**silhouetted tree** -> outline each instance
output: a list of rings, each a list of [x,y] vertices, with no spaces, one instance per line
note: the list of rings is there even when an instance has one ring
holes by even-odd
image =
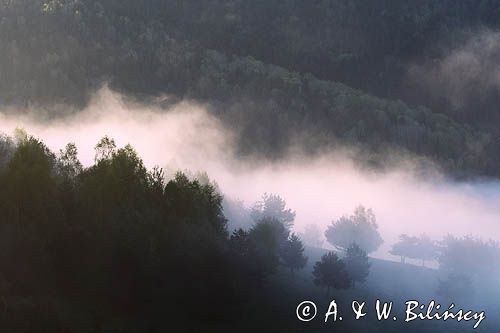
[[[346,251],[346,254],[343,260],[346,266],[346,269],[352,282],[352,286],[355,287],[356,282],[364,282],[369,274],[371,264],[369,262],[366,252],[361,249],[357,244],[353,243],[348,248]]]
[[[271,265],[261,257],[259,253],[257,253],[255,243],[250,237],[248,232],[240,228],[234,231],[231,235],[229,241],[229,245],[235,257],[235,265],[245,274],[246,278],[252,282],[257,283],[263,280],[270,272],[273,268],[267,265]],[[244,281],[235,281],[235,283],[244,284]]]
[[[14,145],[12,139],[9,137],[0,133],[0,171],[2,171],[5,167],[10,159],[11,156],[14,150]]]
[[[248,256],[251,251],[251,249],[250,251],[251,245],[249,237],[249,233],[241,228],[236,230],[231,234],[229,242],[230,242],[230,245],[235,252],[243,257],[244,257]]]
[[[255,253],[255,259],[263,269],[266,275],[274,272],[280,262],[280,257],[289,236],[289,232],[279,220],[272,218],[263,218],[252,227],[249,232],[249,238]]]
[[[286,242],[281,251],[281,258],[283,263],[285,267],[289,268],[292,273],[296,270],[304,268],[307,262],[307,258],[304,254],[304,247],[300,239],[296,234],[292,234]]]
[[[383,242],[383,241],[378,231],[378,227],[375,216],[371,209],[367,209],[362,206],[358,206],[355,210],[353,215],[349,216],[343,216],[339,219],[331,224],[325,232],[325,236],[328,242],[340,250],[345,251],[351,243],[355,243],[368,253],[370,253],[378,249]]]
[[[340,260],[336,253],[332,252],[328,252],[321,257],[321,260],[316,262],[312,273],[314,277],[314,284],[318,286],[327,288],[327,294],[329,296],[330,288],[339,289],[347,289],[350,287],[351,283],[348,272],[347,271],[344,262]]]

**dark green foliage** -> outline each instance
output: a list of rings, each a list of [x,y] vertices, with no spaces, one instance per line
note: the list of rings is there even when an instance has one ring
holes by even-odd
[[[296,270],[300,270],[305,266],[307,262],[307,258],[304,254],[304,247],[300,239],[296,234],[292,234],[286,242],[282,249],[281,254],[281,258],[284,266],[290,269],[292,273]]]
[[[14,149],[12,140],[8,137],[4,135],[0,134],[0,171],[2,171],[6,166]]]
[[[281,222],[273,218],[263,218],[252,227],[249,232],[249,239],[255,252],[255,260],[260,263],[258,266],[263,267],[265,275],[275,272],[276,269],[280,262],[280,256],[289,236],[289,232]]]
[[[68,103],[82,106],[88,101],[89,95],[107,81],[113,89],[139,96],[153,96],[164,94],[203,101],[239,134],[239,153],[255,153],[274,158],[283,156],[290,144],[301,138],[307,151],[313,152],[325,145],[359,144],[368,149],[360,154],[360,160],[384,167],[387,149],[408,152],[436,160],[446,169],[460,175],[474,173],[499,176],[497,128],[490,123],[497,113],[495,100],[484,107],[472,107],[467,111],[488,110],[486,127],[471,121],[460,123],[461,118],[445,116],[443,110],[454,116],[458,114],[402,81],[406,78],[408,66],[416,58],[433,59],[439,35],[467,25],[486,23],[494,28],[499,23],[493,14],[498,9],[489,1],[428,1],[418,5],[411,1],[366,3],[355,1],[249,3],[237,0],[202,2],[191,0],[180,3],[174,0],[137,2],[131,1],[43,1],[24,0],[3,2],[0,6],[0,44],[3,54],[0,62],[0,103],[12,105]],[[381,99],[350,88],[337,80],[379,95],[406,99],[409,103]]]
[[[173,180],[168,183],[165,188],[166,206],[168,214],[185,223],[200,227],[209,226],[218,234],[223,235],[227,235],[226,226],[227,222],[222,212],[222,197],[211,184],[201,184],[198,180],[190,181],[183,173],[178,173]],[[198,204],[193,206],[193,201]]]
[[[347,248],[345,256],[343,260],[345,263],[347,271],[352,282],[353,288],[357,282],[364,283],[367,277],[368,277],[371,264],[369,262],[366,252],[361,249],[357,244],[353,243]]]
[[[321,257],[321,260],[316,262],[314,266],[313,272],[314,280],[314,284],[318,286],[327,288],[327,292],[329,294],[330,288],[339,289],[348,289],[351,285],[351,281],[348,273],[345,266],[344,262],[340,260],[336,253],[332,252],[328,252]]]
[[[9,331],[31,331],[30,325],[41,331],[156,331],[176,325],[165,318],[182,321],[186,330],[221,322],[230,325],[234,312],[245,308],[234,306],[246,298],[259,298],[257,291],[264,277],[273,270],[267,266],[267,247],[276,251],[288,234],[284,228],[267,221],[249,234],[239,234],[238,240],[227,238],[226,220],[222,212],[222,197],[210,182],[201,183],[180,173],[166,184],[160,169],[148,171],[132,147],[116,148],[112,140],[106,137],[96,146],[97,156],[95,164],[84,169],[78,160],[76,147],[70,143],[56,158],[40,141],[21,133],[6,166],[0,172],[0,283],[2,307],[10,310],[0,313],[0,327]],[[262,247],[247,244],[250,237],[268,240]],[[272,230],[269,237],[267,226]],[[23,315],[25,322],[19,320]]]
[[[368,253],[376,251],[383,242],[383,241],[378,231],[378,227],[375,216],[371,209],[367,209],[362,206],[358,206],[355,210],[354,214],[348,217],[344,216],[331,224],[325,232],[325,236],[328,242],[339,249],[345,251],[353,243],[358,244],[362,249]]]

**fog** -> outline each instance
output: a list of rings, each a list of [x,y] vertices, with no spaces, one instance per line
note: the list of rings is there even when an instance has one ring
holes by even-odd
[[[359,203],[374,210],[385,243],[373,256],[395,259],[386,253],[400,233],[418,234],[425,233],[437,240],[448,233],[459,235],[471,234],[486,238],[497,238],[500,233],[500,183],[496,181],[480,181],[458,182],[449,179],[431,169],[426,176],[414,172],[410,162],[399,163],[394,168],[383,172],[370,171],[359,167],[350,159],[348,150],[328,151],[312,158],[300,153],[300,147],[291,147],[287,158],[271,162],[255,158],[237,156],[233,152],[235,134],[207,112],[203,105],[187,102],[180,103],[167,110],[128,101],[104,87],[85,110],[56,119],[41,119],[34,116],[32,110],[3,110],[0,114],[0,131],[10,135],[18,127],[43,140],[55,153],[69,142],[75,142],[78,148],[80,160],[86,165],[92,164],[94,159],[94,146],[103,135],[113,137],[119,147],[129,143],[136,149],[148,168],[159,166],[164,168],[169,177],[177,170],[206,171],[211,179],[215,180],[226,197],[242,199],[247,206],[259,199],[264,192],[279,194],[296,213],[295,230],[300,232],[306,224],[315,223],[324,231],[331,221],[345,214],[350,214]]]
[[[481,98],[491,93],[497,93],[500,89],[500,32],[485,29],[478,31],[472,31],[465,33],[459,38],[460,42],[455,46],[441,51],[442,56],[426,63],[412,66],[409,71],[411,78],[425,87],[434,95],[448,100],[454,107],[459,108],[465,106],[470,102]]]

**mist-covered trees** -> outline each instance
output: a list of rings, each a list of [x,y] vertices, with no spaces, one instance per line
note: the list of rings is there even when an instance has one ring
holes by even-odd
[[[401,263],[405,263],[407,257],[412,258],[414,254],[415,250],[414,251],[417,241],[417,237],[409,236],[405,234],[401,234],[399,237],[399,241],[393,245],[389,253],[396,256],[400,256]]]
[[[486,241],[472,236],[458,237],[448,235],[442,242],[438,259],[440,265],[440,269],[452,273],[465,273],[474,276],[482,276],[483,278],[500,271],[500,248],[498,243],[492,240]]]
[[[229,198],[225,195],[223,202],[223,210],[224,214],[228,220],[228,230],[233,231],[239,229],[248,229],[254,222],[251,216],[251,210],[247,208],[241,200]]]
[[[364,283],[367,277],[368,277],[371,264],[369,262],[366,252],[361,249],[357,244],[353,243],[347,249],[343,260],[346,266],[347,271],[353,287],[355,287],[356,282]]]
[[[420,259],[422,262],[422,266],[425,266],[425,261],[437,259],[438,253],[438,249],[434,241],[424,234],[418,237],[403,234],[399,236],[399,242],[395,243],[390,251],[390,254],[400,256],[401,260],[401,263],[405,263],[405,258],[416,259]]]
[[[440,242],[438,259],[440,276],[437,292],[439,296],[449,300],[470,300],[473,295],[485,290],[498,288],[498,275],[500,272],[500,248],[497,242],[492,240],[486,241],[476,237],[470,236],[459,237],[448,235]]]
[[[363,206],[359,206],[355,210],[353,215],[349,216],[343,216],[331,224],[325,232],[325,236],[328,242],[337,248],[344,251],[353,243],[356,243],[362,249],[368,253],[375,251],[383,242],[383,241],[378,231],[378,227],[374,213],[371,209],[367,209]]]
[[[351,285],[351,281],[350,279],[344,263],[334,252],[328,252],[322,256],[320,261],[317,261],[314,266],[312,273],[314,277],[313,283],[318,286],[327,288],[327,295],[330,291],[330,288],[339,289],[348,289]]]
[[[281,223],[287,230],[292,229],[295,217],[295,212],[288,208],[286,208],[286,204],[285,200],[278,195],[274,194],[269,194],[265,193],[262,197],[261,201],[256,202],[251,210],[251,215],[254,221],[259,221],[263,219],[274,219]]]

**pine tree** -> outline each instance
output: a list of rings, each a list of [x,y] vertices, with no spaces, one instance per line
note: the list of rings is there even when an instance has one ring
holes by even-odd
[[[344,261],[346,265],[346,269],[352,282],[352,286],[355,287],[355,282],[364,282],[369,274],[371,264],[369,262],[366,252],[361,249],[355,242],[348,247]]]
[[[341,289],[348,289],[351,282],[347,271],[344,262],[340,260],[336,253],[332,252],[328,252],[321,257],[321,260],[316,262],[313,270],[314,282],[315,285],[325,287],[327,288],[327,293],[329,296],[330,288]]]
[[[282,250],[281,257],[283,263],[285,267],[289,268],[292,274],[293,274],[295,270],[301,269],[305,267],[308,258],[304,254],[304,247],[300,239],[296,234],[292,234],[284,245]]]

